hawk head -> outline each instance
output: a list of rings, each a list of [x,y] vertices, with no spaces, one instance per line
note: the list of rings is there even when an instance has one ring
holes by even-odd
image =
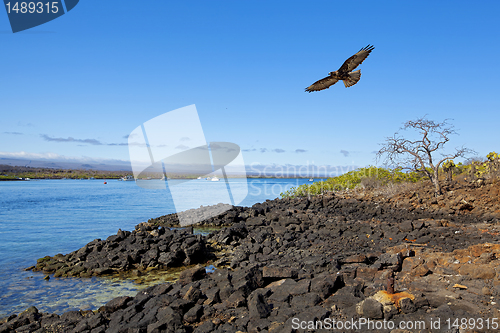
[[[337,78],[338,76],[338,71],[332,71],[334,72],[330,72],[327,74],[331,77],[333,77]]]

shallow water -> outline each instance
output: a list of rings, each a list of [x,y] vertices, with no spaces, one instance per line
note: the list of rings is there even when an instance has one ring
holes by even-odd
[[[51,278],[47,281],[42,273],[22,270],[36,263],[36,259],[47,255],[64,254],[78,249],[96,238],[104,239],[113,234],[120,228],[124,230],[133,230],[135,225],[148,219],[176,212],[169,190],[149,190],[138,187],[134,182],[108,180],[106,185],[100,180],[35,180],[33,181],[0,182],[0,318],[23,310],[30,306],[36,306],[40,311],[60,313],[76,309],[96,309],[114,297],[127,295],[132,296],[146,286],[129,279],[123,280],[104,278],[78,279],[72,278]],[[308,183],[307,179],[248,179],[248,195],[240,205],[245,206],[275,198],[290,187]],[[197,198],[210,198],[210,188],[206,180],[188,182],[190,189],[197,193]],[[183,203],[183,209],[196,208],[187,195]],[[244,186],[244,179],[230,179],[231,185]],[[166,276],[165,280],[171,280],[172,276]]]

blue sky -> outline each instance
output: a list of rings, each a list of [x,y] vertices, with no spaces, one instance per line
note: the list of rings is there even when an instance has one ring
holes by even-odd
[[[53,21],[26,31],[12,34],[5,10],[0,16],[1,71],[0,92],[0,157],[69,159],[110,163],[114,160],[129,161],[126,134],[144,122],[166,112],[192,104],[196,105],[207,141],[230,141],[241,146],[246,164],[361,166],[375,164],[373,152],[406,121],[425,115],[438,122],[450,117],[459,134],[447,144],[450,149],[464,145],[477,151],[480,157],[499,149],[500,103],[498,98],[500,69],[496,57],[500,50],[498,21],[500,3],[496,1],[370,1],[353,2],[343,1],[153,1],[83,0],[70,12]],[[376,48],[361,66],[362,77],[357,85],[346,89],[341,82],[323,91],[305,94],[304,88],[336,69],[350,56],[369,43]]]

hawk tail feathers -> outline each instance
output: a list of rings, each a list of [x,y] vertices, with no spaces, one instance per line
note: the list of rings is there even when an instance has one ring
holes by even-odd
[[[349,73],[349,78],[344,80],[343,81],[346,88],[354,85],[360,80],[361,74],[360,70],[359,70]]]

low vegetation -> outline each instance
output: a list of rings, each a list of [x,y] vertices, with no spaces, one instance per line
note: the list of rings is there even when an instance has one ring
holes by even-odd
[[[130,174],[130,172],[122,171],[104,171],[80,169],[79,170],[63,169],[42,168],[23,166],[0,165],[0,180],[15,180],[20,178],[41,179],[61,179],[65,178],[70,179],[86,179],[90,178],[101,179],[118,179]]]
[[[305,184],[291,189],[281,194],[281,197],[297,197],[315,195],[333,191],[340,191],[348,189],[352,189],[357,187],[370,188],[377,188],[383,186],[404,182],[417,182],[423,176],[415,172],[403,172],[399,169],[389,170],[389,169],[372,166],[369,167],[357,169],[336,177],[330,178],[325,181],[315,182],[311,184]]]
[[[370,166],[365,168],[361,168],[327,180],[298,186],[280,194],[282,198],[288,197],[292,198],[317,195],[328,192],[359,188],[372,189],[377,189],[389,187],[395,188],[395,185],[416,183],[428,179],[427,173],[414,171],[404,172],[399,168],[393,169]],[[451,159],[440,168],[441,177],[440,181],[452,181],[453,177],[462,176],[465,180],[473,182],[500,177],[500,157],[496,152],[492,152],[487,155],[485,160],[476,159],[468,161],[464,164],[460,162],[456,164]]]

